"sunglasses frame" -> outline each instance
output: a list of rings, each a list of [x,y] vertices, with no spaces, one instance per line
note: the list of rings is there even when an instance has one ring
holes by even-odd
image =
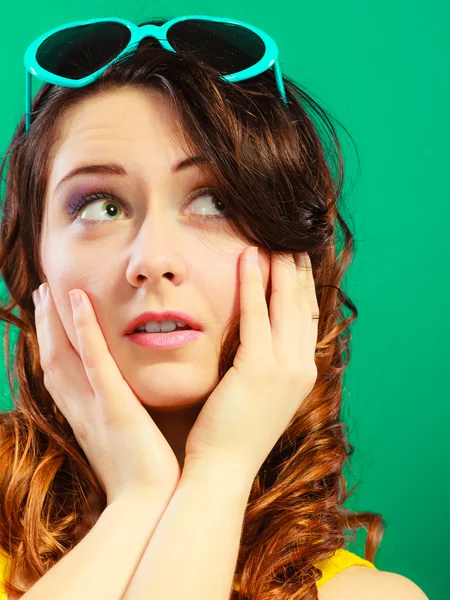
[[[134,52],[143,38],[153,37],[159,41],[162,47],[170,51],[176,52],[167,39],[167,32],[173,24],[189,20],[203,20],[240,26],[249,30],[260,37],[265,46],[265,52],[262,58],[254,65],[238,72],[221,76],[226,81],[238,82],[260,74],[273,66],[277,86],[284,103],[287,104],[287,100],[278,57],[278,48],[274,40],[262,30],[246,23],[233,19],[196,15],[189,15],[172,19],[160,26],[152,25],[145,25],[139,26],[127,20],[116,18],[100,18],[68,23],[50,30],[33,41],[28,47],[24,56],[24,63],[26,70],[26,136],[27,138],[31,122],[32,90],[32,79],[33,75],[46,82],[63,87],[77,88],[86,86],[98,79],[107,68],[127,53],[135,46]],[[58,76],[41,67],[37,62],[36,57],[40,45],[48,38],[58,32],[74,27],[103,22],[117,22],[129,28],[131,36],[130,41],[117,57],[95,72],[81,79],[76,80]]]

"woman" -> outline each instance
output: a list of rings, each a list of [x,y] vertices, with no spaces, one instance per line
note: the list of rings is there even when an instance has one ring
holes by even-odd
[[[9,150],[2,227],[1,272],[12,299],[2,310],[3,320],[20,328],[15,364],[19,394],[7,374],[16,409],[1,418],[0,545],[4,558],[4,588],[9,597],[102,598],[265,599],[284,599],[369,598],[376,586],[377,598],[425,598],[419,587],[403,576],[377,570],[373,563],[385,523],[377,513],[354,513],[342,507],[349,495],[342,469],[352,450],[339,417],[348,338],[342,337],[358,314],[356,308],[338,287],[351,260],[353,237],[338,208],[343,179],[342,157],[336,133],[324,111],[290,79],[281,77],[274,44],[263,32],[226,19],[203,18],[150,22],[146,37],[132,26],[131,42],[119,20],[92,20],[76,33],[68,27],[61,36],[44,35],[25,59],[46,82],[14,134]],[[342,548],[362,525],[368,530],[364,559]],[[343,236],[342,252],[336,250],[337,223]],[[343,305],[354,312],[344,320]],[[20,318],[11,312],[18,304]]]

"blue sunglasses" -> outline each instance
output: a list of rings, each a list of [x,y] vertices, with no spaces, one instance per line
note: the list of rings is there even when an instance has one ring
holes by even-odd
[[[108,67],[134,48],[135,52],[141,40],[147,37],[155,37],[162,47],[173,52],[191,50],[205,62],[218,70],[223,80],[237,82],[259,75],[273,66],[278,90],[286,105],[287,101],[278,58],[278,48],[273,39],[260,29],[240,21],[215,17],[191,15],[172,19],[160,26],[150,25],[136,26],[132,22],[118,18],[96,19],[72,22],[48,31],[29,45],[24,56],[26,71],[26,138],[29,132],[31,115],[31,76],[34,75],[47,82],[64,87],[79,88],[94,82]]]

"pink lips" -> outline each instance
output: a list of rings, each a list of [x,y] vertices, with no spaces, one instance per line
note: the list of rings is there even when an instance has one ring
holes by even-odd
[[[151,311],[142,313],[133,319],[128,325],[124,335],[130,335],[139,327],[147,322],[154,321],[161,322],[166,320],[181,321],[193,329],[199,331],[204,331],[202,325],[189,315],[183,312],[168,310],[159,313]]]
[[[160,349],[168,349],[177,348],[189,342],[199,338],[202,333],[201,331],[192,329],[193,330],[181,330],[164,333],[132,333],[127,336],[130,340],[142,346]]]

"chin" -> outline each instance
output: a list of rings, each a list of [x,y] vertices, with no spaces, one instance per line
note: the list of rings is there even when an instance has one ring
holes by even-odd
[[[144,404],[145,409],[150,413],[164,413],[177,412],[188,411],[199,412],[205,403],[207,401],[203,399],[197,401],[193,403],[191,401],[172,403],[165,403],[155,404],[154,402],[150,405]]]

